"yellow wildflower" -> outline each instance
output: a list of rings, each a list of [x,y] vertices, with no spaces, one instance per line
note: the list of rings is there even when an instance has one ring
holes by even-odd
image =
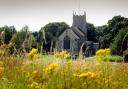
[[[60,52],[57,52],[55,55],[56,58],[61,58]]]
[[[63,59],[70,59],[71,57],[70,53],[69,53],[66,51],[60,51],[62,52],[57,52],[55,55],[55,57]]]
[[[45,69],[42,70],[45,71],[47,73],[51,73],[55,71],[59,66],[59,65],[55,63],[51,63],[53,64],[49,64]]]
[[[96,74],[92,72],[88,72],[84,73],[81,73],[79,76],[79,78],[85,78],[89,77],[92,78],[96,76]]]
[[[32,82],[29,86],[28,84],[28,89],[39,89],[39,84],[36,82]]]
[[[99,49],[96,53],[96,59],[99,60],[103,60],[104,57],[110,54],[111,50],[108,48],[104,49]]]
[[[61,53],[60,51],[60,55],[63,59],[64,57],[64,56],[67,52],[66,51],[62,51]]]
[[[31,49],[33,50],[29,51],[31,52],[27,54],[28,58],[32,59],[30,60],[35,60],[37,58],[37,54],[38,50],[34,48]]]
[[[75,73],[72,75],[75,77],[79,77],[79,74]]]
[[[79,78],[83,78],[88,77],[88,74],[86,73],[81,73],[79,76]]]
[[[70,59],[71,57],[72,56],[68,53],[64,55],[65,60],[66,59]]]

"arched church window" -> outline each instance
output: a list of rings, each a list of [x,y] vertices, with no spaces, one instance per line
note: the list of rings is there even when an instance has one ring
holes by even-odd
[[[67,36],[65,36],[64,39],[64,49],[67,49],[65,50],[70,49],[70,38]]]

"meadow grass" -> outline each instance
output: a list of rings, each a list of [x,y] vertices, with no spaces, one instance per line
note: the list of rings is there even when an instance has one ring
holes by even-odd
[[[39,54],[36,60],[31,60],[26,58],[22,60],[17,60],[17,58],[15,57],[10,56],[0,57],[0,89],[128,89],[128,64],[126,63],[106,62],[101,61],[97,61],[93,60],[95,57],[90,58],[83,60],[69,60],[57,58],[53,55],[41,55]]]

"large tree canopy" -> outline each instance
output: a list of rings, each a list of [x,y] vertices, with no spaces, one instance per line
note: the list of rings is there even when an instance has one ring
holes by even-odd
[[[39,52],[42,52],[42,49],[47,52],[51,51],[55,48],[55,44],[58,39],[58,38],[63,31],[69,28],[69,27],[70,26],[63,22],[52,22],[54,23],[49,23],[45,25],[45,26],[41,28],[39,32],[30,32],[28,27],[27,25],[23,27],[20,31],[17,32],[14,26],[8,26],[0,27],[0,47],[3,43],[4,44],[10,45],[11,49],[15,48],[18,52],[23,51],[23,49],[30,49],[33,47],[34,47],[38,48]],[[128,48],[128,41],[127,43],[128,38],[126,34],[128,34],[127,29],[128,31],[128,18],[127,18],[120,16],[115,16],[110,20],[109,20],[107,24],[102,26],[95,27],[93,24],[89,23],[87,23],[87,37],[89,41],[99,42],[100,44],[100,48],[106,48],[110,47],[112,49],[112,53],[116,54],[120,54],[121,53]]]
[[[101,29],[100,32],[102,29],[103,34],[104,35],[99,37],[100,47],[103,48],[108,48],[110,46],[110,42],[111,44],[114,40],[114,39],[121,29],[122,31],[122,28],[126,28],[128,25],[128,18],[127,18],[120,16],[114,16],[110,21],[109,19],[108,24],[101,27],[100,28]],[[99,28],[97,29],[99,30]]]
[[[0,38],[3,42],[5,44],[9,44],[10,41],[12,37],[16,32],[16,30],[14,26],[5,26],[1,28],[0,27],[1,38]]]
[[[25,26],[18,32],[13,36],[10,42],[10,43],[14,45],[11,46],[15,47],[15,49],[19,52],[21,52],[25,44],[24,42],[25,40],[25,39],[29,38],[28,35],[28,26],[27,25]],[[23,43],[24,43],[24,44],[23,44]]]
[[[93,41],[96,42],[97,41],[96,38],[96,33],[97,35],[95,28],[96,27],[92,24],[90,23],[87,23],[87,37],[89,41]]]
[[[55,47],[55,43],[59,35],[65,30],[69,28],[69,25],[65,24],[67,23],[61,22],[52,22],[54,23],[50,23],[41,28],[40,32],[43,32],[44,36],[44,41],[45,39],[44,43],[45,41],[45,47],[43,48],[47,51],[50,51],[51,50]]]
[[[112,49],[112,53],[115,54],[122,55],[123,51],[125,51],[128,47],[128,27],[126,28],[121,29],[117,35],[115,37],[113,43],[111,43],[110,48]]]

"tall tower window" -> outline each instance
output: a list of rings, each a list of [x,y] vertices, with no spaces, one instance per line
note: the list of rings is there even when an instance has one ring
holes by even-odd
[[[67,36],[65,36],[64,39],[64,48],[65,50],[69,50],[70,48],[70,38]]]

